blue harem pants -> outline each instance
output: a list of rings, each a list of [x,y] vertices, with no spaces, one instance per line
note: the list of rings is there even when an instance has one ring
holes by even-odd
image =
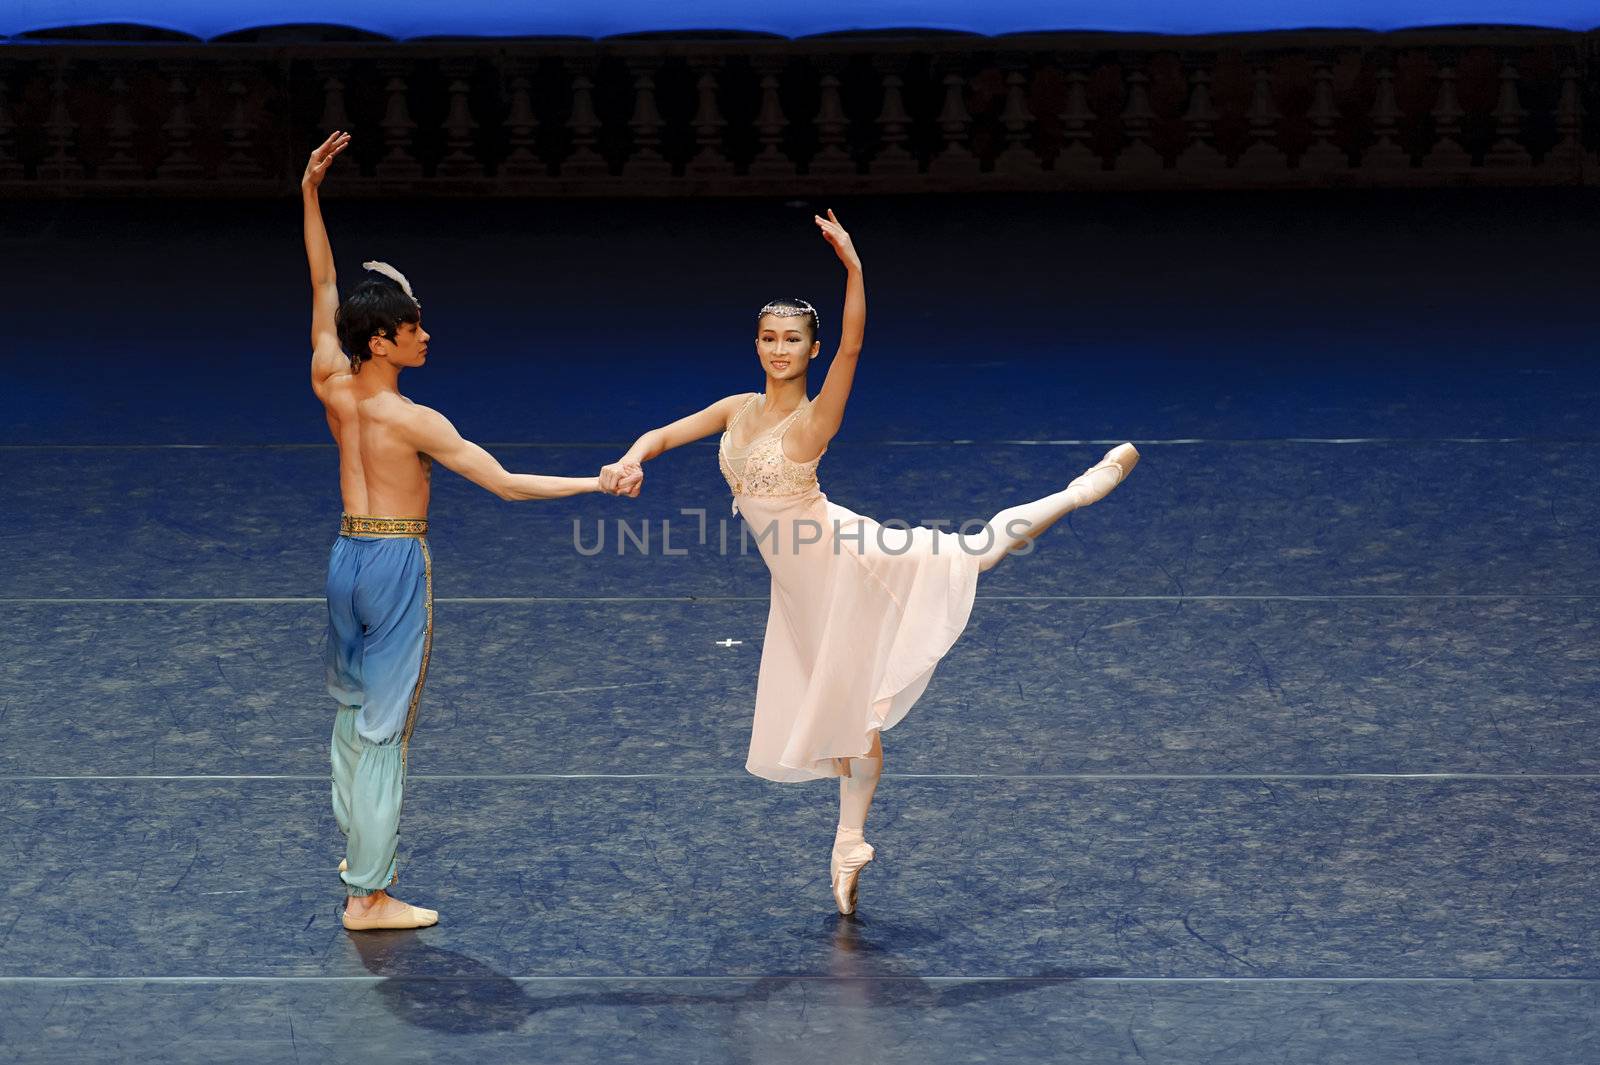
[[[407,749],[426,675],[432,635],[432,582],[425,521],[418,519],[353,519],[347,516],[330,556],[327,584],[329,620],[325,644],[328,692],[339,704],[331,744],[333,811],[347,842],[346,870],[340,874],[348,896],[368,896],[398,880],[398,826],[403,802]],[[380,532],[387,528],[409,528],[420,532]]]

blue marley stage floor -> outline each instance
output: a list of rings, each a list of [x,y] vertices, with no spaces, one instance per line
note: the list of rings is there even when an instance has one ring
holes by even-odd
[[[1056,488],[1124,438],[1145,455],[1129,483],[982,578],[971,624],[911,716],[886,737],[888,773],[867,831],[879,848],[853,920],[833,915],[826,879],[835,789],[767,783],[742,772],[768,589],[759,557],[714,549],[729,502],[708,444],[651,463],[643,497],[512,504],[435,474],[435,647],[411,757],[399,890],[444,915],[422,933],[347,934],[338,924],[340,839],[329,809],[320,587],[339,509],[333,452],[306,381],[307,290],[296,203],[0,205],[7,311],[0,431],[0,624],[0,1059],[21,1062],[945,1062],[1578,1064],[1600,1060],[1600,373],[1595,362],[1597,197],[1550,192],[1502,194],[937,198],[833,202],[865,258],[870,322],[854,401],[820,476],[830,498],[881,519],[959,522]],[[842,278],[802,206],[774,202],[350,204],[329,195],[324,205],[346,285],[369,256],[408,271],[434,338],[428,364],[401,382],[517,470],[591,474],[644,429],[760,382],[749,338],[761,302],[801,294],[821,308],[825,353],[836,334]],[[651,529],[652,553],[616,546],[616,520]],[[660,554],[663,521],[685,555]]]

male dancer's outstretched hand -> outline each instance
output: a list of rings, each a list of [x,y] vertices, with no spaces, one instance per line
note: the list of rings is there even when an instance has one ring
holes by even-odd
[[[617,462],[603,467],[600,473],[600,487],[602,491],[611,494],[635,497],[639,495],[643,480],[643,470],[641,465],[633,463],[623,463]]]
[[[313,189],[318,188],[331,161],[346,148],[350,142],[350,133],[335,130],[319,147],[313,150],[309,158],[302,180],[302,189]]]

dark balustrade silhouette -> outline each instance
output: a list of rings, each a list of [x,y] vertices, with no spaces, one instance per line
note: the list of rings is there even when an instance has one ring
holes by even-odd
[[[309,147],[333,128],[354,130],[359,145],[338,184],[338,195],[622,195],[838,193],[1010,189],[1588,184],[1597,181],[1596,131],[1585,103],[1596,97],[1595,35],[1533,30],[1465,29],[1384,34],[1331,32],[1192,39],[1134,36],[834,38],[791,42],[748,39],[297,44],[56,44],[0,47],[0,191],[7,195],[275,195],[292,190]]]

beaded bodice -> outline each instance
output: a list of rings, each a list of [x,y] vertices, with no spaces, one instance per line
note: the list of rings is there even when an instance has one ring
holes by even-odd
[[[736,414],[719,440],[719,464],[731,491],[736,495],[773,497],[794,495],[817,488],[816,470],[822,455],[807,462],[796,462],[783,454],[783,437],[788,428],[810,403],[803,404],[783,420],[741,447],[735,447],[731,441],[732,433],[744,416],[760,399],[760,395],[751,397]]]

